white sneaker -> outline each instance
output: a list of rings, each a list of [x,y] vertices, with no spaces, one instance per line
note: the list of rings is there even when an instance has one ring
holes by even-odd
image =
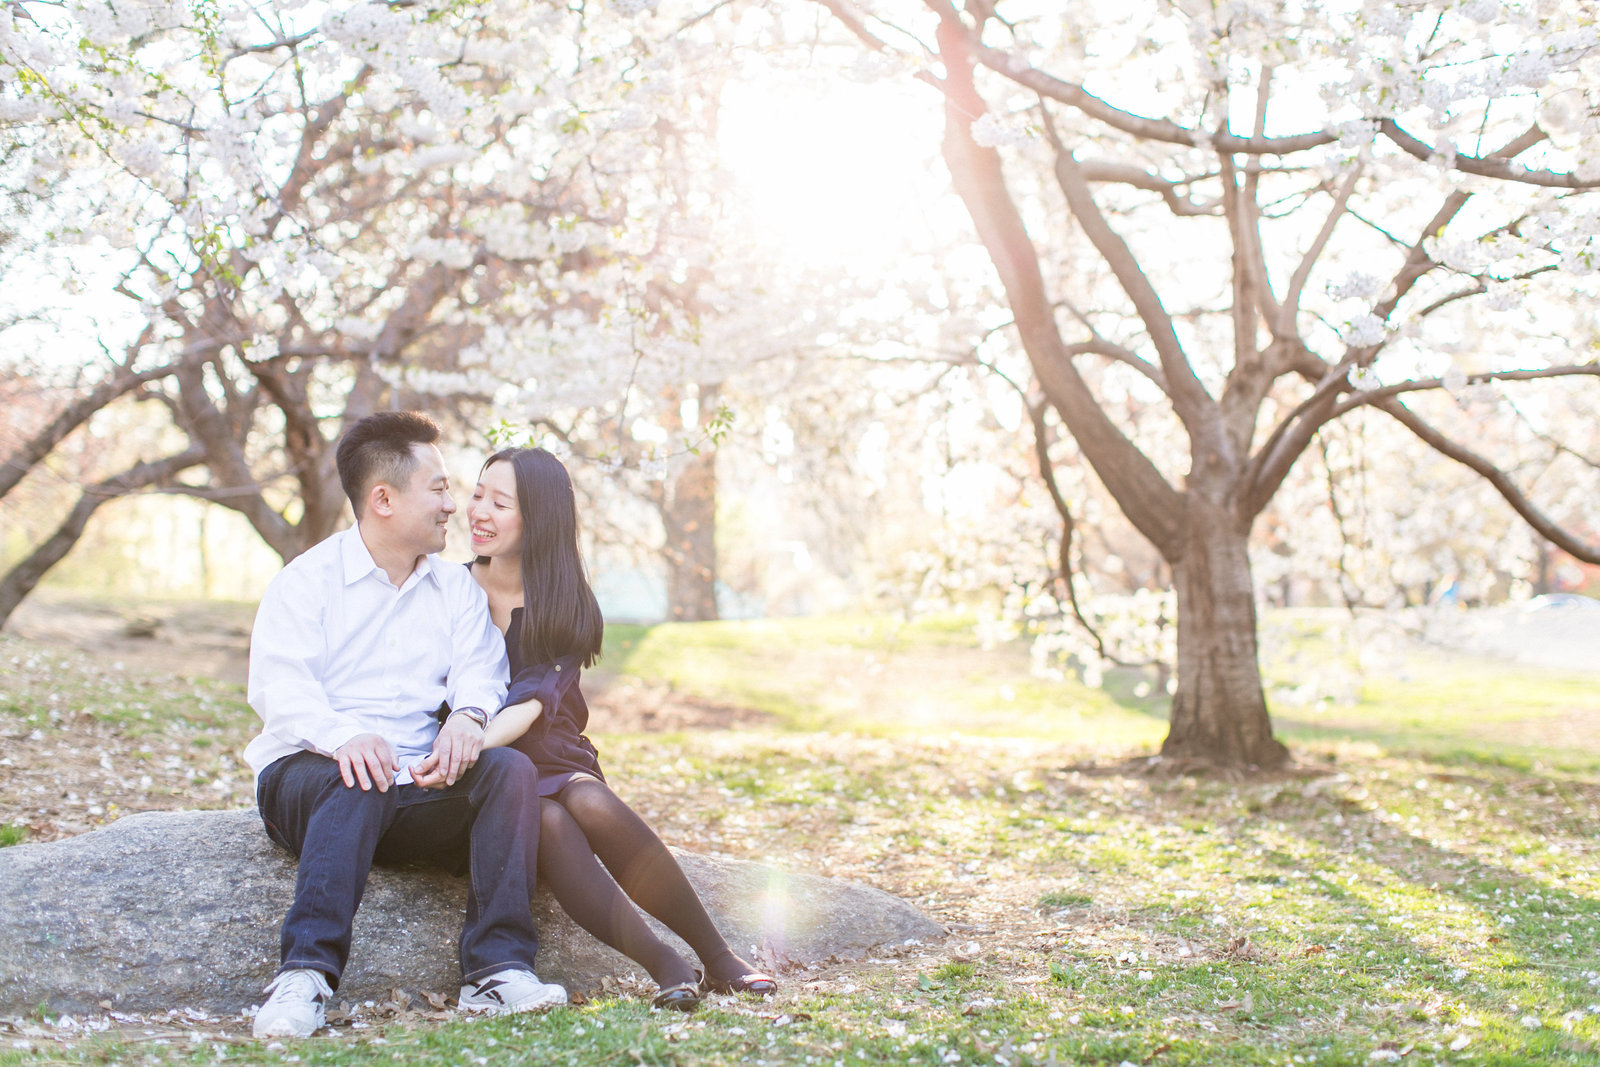
[[[314,969],[290,969],[280,973],[266,988],[269,997],[256,1014],[252,1028],[255,1038],[291,1037],[304,1038],[325,1025],[325,1006],[333,993],[323,973]]]
[[[457,1000],[462,1011],[502,1014],[542,1010],[567,1003],[567,993],[561,985],[541,982],[530,970],[508,969],[462,986]]]

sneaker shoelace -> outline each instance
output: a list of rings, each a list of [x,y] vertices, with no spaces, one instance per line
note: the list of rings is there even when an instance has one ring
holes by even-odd
[[[295,996],[310,1001],[320,1000],[328,996],[331,991],[324,980],[316,973],[304,970],[298,970],[278,975],[265,990],[270,996],[281,990],[286,997]]]

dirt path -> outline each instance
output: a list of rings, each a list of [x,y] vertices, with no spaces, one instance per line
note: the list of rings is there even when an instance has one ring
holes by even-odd
[[[47,590],[35,593],[19,607],[7,624],[5,632],[52,648],[77,650],[108,663],[120,662],[143,671],[214,679],[243,686],[248,663],[249,636],[255,605],[232,602],[102,600]]]

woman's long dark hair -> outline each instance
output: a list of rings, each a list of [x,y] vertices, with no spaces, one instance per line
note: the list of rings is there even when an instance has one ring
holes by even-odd
[[[520,555],[524,605],[520,638],[524,663],[543,663],[567,656],[578,656],[587,667],[600,655],[603,637],[603,616],[586,577],[578,544],[576,506],[572,482],[566,469],[550,452],[539,448],[505,448],[487,458],[483,470],[498,462],[508,462],[513,470],[522,531]],[[486,564],[488,559],[479,556],[478,563]]]

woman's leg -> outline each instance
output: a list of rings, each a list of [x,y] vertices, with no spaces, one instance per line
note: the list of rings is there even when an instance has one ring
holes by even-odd
[[[649,913],[679,935],[700,957],[709,986],[721,988],[756,969],[735,954],[717,929],[675,859],[651,828],[600,780],[580,776],[556,795],[622,890]]]
[[[662,988],[695,981],[695,970],[685,959],[655,935],[601,865],[581,827],[560,803],[549,797],[540,801],[541,822],[538,855],[538,878],[551,889],[560,905],[578,925],[606,944],[638,962]]]

